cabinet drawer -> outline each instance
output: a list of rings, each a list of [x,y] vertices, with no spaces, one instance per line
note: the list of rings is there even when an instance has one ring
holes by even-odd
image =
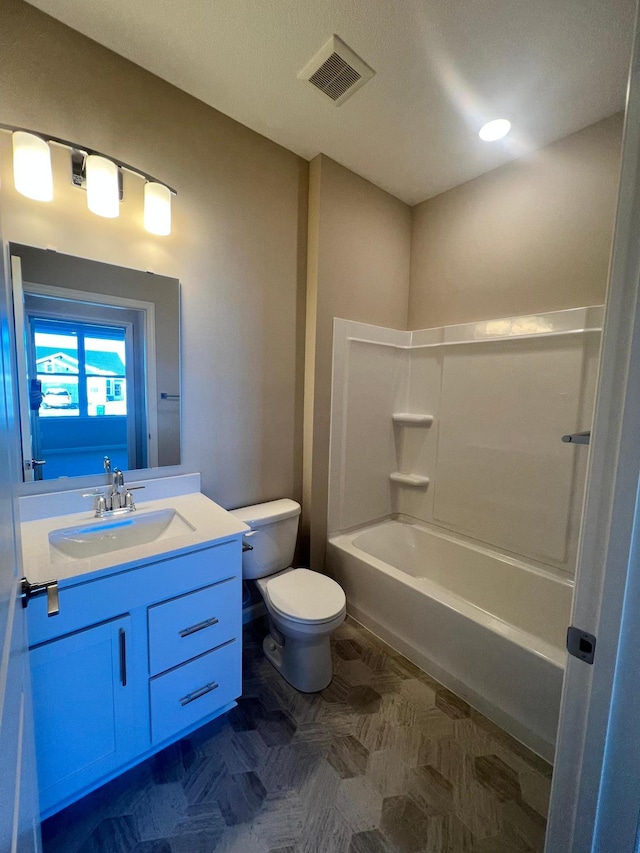
[[[241,606],[241,586],[239,577],[235,577],[148,608],[149,652],[150,675],[156,675],[203,653],[239,635]]]
[[[165,674],[150,679],[151,737],[154,744],[160,743],[233,701],[241,694],[241,644],[236,639]]]

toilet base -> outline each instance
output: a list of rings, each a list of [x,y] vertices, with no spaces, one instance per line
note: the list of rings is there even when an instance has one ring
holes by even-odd
[[[332,667],[330,638],[328,634],[318,637],[313,637],[308,640],[280,636],[283,642],[276,638],[280,631],[274,630],[266,636],[263,642],[263,650],[267,659],[289,684],[301,692],[308,693],[318,692],[326,688],[332,680]]]

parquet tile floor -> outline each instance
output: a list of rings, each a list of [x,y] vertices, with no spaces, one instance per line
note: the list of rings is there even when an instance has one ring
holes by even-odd
[[[43,824],[44,853],[434,853],[536,853],[543,849],[551,776],[551,767],[354,621],[348,619],[333,637],[334,678],[327,690],[315,695],[300,694],[288,685],[263,657],[260,643],[267,629],[261,620],[244,628],[244,692],[237,708],[99,789]]]

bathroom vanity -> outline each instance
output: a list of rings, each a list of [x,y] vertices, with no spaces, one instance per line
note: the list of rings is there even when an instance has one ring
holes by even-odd
[[[31,584],[57,578],[59,613],[47,615],[52,606],[46,594],[28,600],[28,623],[41,815],[44,819],[116,775],[232,707],[241,692],[241,563],[243,524],[198,492],[148,501],[130,515],[144,521],[146,515],[171,509],[181,523],[150,541],[103,552],[93,543],[91,556],[72,557],[59,548],[60,530],[84,530],[102,537],[105,548],[113,547],[113,535],[120,535],[119,518],[94,519],[90,512],[37,519],[22,524],[25,572]]]

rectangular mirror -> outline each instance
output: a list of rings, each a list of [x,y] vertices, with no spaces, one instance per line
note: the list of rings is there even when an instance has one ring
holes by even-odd
[[[128,470],[180,465],[180,392],[179,281],[166,277],[17,244],[10,244],[16,332],[24,481],[49,480],[100,473],[104,470],[104,456],[109,457],[111,467]]]

